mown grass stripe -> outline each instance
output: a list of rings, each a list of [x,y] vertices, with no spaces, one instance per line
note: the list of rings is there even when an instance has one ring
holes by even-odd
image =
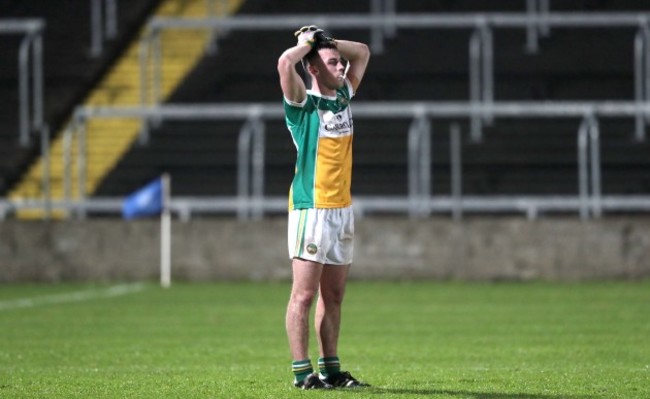
[[[124,284],[112,286],[105,289],[97,290],[97,289],[50,295],[10,300],[0,302],[0,311],[24,308],[28,308],[46,305],[77,302],[84,302],[89,300],[113,297],[125,295],[141,291],[146,287],[141,283],[135,283],[133,284]]]

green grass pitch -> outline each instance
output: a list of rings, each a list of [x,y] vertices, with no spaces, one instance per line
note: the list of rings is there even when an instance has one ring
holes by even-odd
[[[373,387],[349,390],[303,392],[292,387],[289,355],[284,328],[284,313],[289,290],[289,283],[178,283],[166,291],[151,283],[114,288],[108,285],[67,284],[53,285],[0,285],[0,398],[416,398],[548,399],[559,398],[650,398],[650,281],[569,283],[350,282],[344,307],[340,351],[342,366]],[[314,350],[312,360],[319,356]]]

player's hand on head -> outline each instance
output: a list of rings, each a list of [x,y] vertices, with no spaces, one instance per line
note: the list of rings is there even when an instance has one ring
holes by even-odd
[[[315,25],[311,25],[307,26],[303,26],[293,34],[297,39],[299,45],[308,44],[312,46],[320,41],[333,41],[333,39],[325,36],[324,31]]]
[[[294,34],[298,41],[298,45],[308,44],[312,46],[316,43],[317,39],[317,34],[320,33],[322,34],[323,30],[314,25],[310,25],[308,26],[304,26],[297,30]]]
[[[326,32],[320,32],[316,34],[317,41],[328,42],[332,43],[332,44],[336,45],[336,42],[334,38],[326,36],[325,33]]]

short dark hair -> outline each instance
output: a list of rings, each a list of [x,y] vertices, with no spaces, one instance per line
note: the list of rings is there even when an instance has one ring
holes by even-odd
[[[303,67],[307,72],[307,64],[311,62],[318,54],[319,50],[324,49],[337,49],[336,43],[332,40],[321,40],[317,41],[309,52],[302,60]]]

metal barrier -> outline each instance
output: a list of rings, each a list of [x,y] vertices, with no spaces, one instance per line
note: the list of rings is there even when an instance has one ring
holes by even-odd
[[[396,14],[394,0],[371,0],[371,15],[284,15],[269,17],[242,16],[238,17],[197,19],[155,18],[149,23],[140,45],[141,108],[79,108],[64,136],[65,196],[64,201],[51,201],[48,189],[44,201],[0,202],[0,218],[17,208],[66,209],[83,217],[86,211],[120,212],[120,199],[86,198],[85,122],[90,118],[130,117],[142,120],[145,127],[152,121],[168,119],[239,119],[245,122],[239,134],[237,195],[231,198],[173,198],[171,208],[185,219],[195,212],[234,212],[241,218],[260,218],[266,213],[286,210],[286,198],[269,198],[264,196],[264,119],[284,117],[281,106],[276,104],[160,105],[160,32],[165,29],[260,30],[290,29],[310,21],[326,28],[371,29],[371,45],[375,50],[383,48],[383,37],[393,35],[398,28],[423,29],[474,29],[469,42],[470,66],[470,85],[469,102],[392,102],[354,103],[355,117],[413,117],[413,122],[408,133],[408,197],[355,197],[356,212],[406,212],[412,217],[425,217],[434,212],[450,212],[458,219],[465,212],[524,212],[532,219],[542,212],[578,212],[582,218],[598,217],[605,211],[650,211],[650,196],[602,196],[600,180],[599,117],[633,117],[636,122],[635,138],[645,139],[645,126],[650,117],[650,13],[550,13],[548,0],[528,0],[528,13],[522,14]],[[497,118],[543,117],[548,118],[583,118],[578,133],[578,187],[576,196],[516,197],[462,196],[462,159],[459,126],[453,124],[451,129],[452,191],[449,197],[431,195],[431,118],[443,118],[469,118],[473,140],[481,140],[483,125]],[[634,41],[635,101],[624,102],[494,102],[493,51],[492,30],[500,28],[526,28],[528,52],[538,51],[538,35],[548,35],[552,27],[626,27],[639,28]],[[71,190],[71,145],[74,133],[78,135],[79,154],[76,163],[79,181],[77,199],[73,200]],[[150,56],[154,59],[152,96],[149,95],[149,70]],[[144,128],[141,138],[146,141],[148,130]]]
[[[525,212],[530,217],[536,217],[540,211],[578,211],[583,219],[601,216],[604,209],[615,211],[650,211],[650,197],[603,196],[601,192],[601,169],[598,118],[650,116],[650,104],[640,104],[633,102],[509,102],[486,104],[477,104],[465,102],[360,102],[353,105],[355,117],[376,118],[414,118],[405,138],[408,142],[408,196],[388,198],[357,198],[358,212],[395,212],[406,213],[415,218],[428,216],[433,212],[449,211],[458,219],[465,212]],[[452,179],[452,192],[448,198],[433,197],[431,193],[431,153],[432,137],[431,120],[437,118],[451,118],[468,119],[485,116],[492,118],[583,118],[576,134],[578,145],[577,164],[578,185],[575,197],[464,197],[462,193],[462,159],[459,126],[452,123],[450,152]],[[264,121],[268,119],[280,119],[285,116],[280,104],[250,104],[226,103],[222,104],[164,105],[153,107],[115,108],[107,107],[100,108],[84,107],[78,108],[72,122],[64,133],[65,197],[56,207],[73,209],[82,217],[85,210],[93,208],[96,199],[88,199],[85,190],[86,163],[85,152],[85,123],[92,118],[127,118],[165,120],[242,120],[243,126],[239,133],[237,195],[232,198],[192,199],[172,199],[177,212],[187,216],[197,211],[208,212],[234,211],[241,219],[261,218],[264,214],[286,208],[286,199],[269,198],[264,195]],[[75,162],[78,172],[78,191],[74,200],[71,192],[73,163],[71,145],[75,133],[78,137],[78,157]],[[13,206],[31,206],[27,202]],[[119,212],[119,207],[111,210]]]
[[[32,132],[42,132],[43,128],[43,48],[42,39],[45,22],[41,19],[0,19],[0,35],[11,34],[23,35],[19,50],[18,60],[19,84],[18,90],[19,106],[18,136],[21,146],[29,146]],[[30,80],[32,81],[31,102],[30,98]]]
[[[538,33],[548,35],[553,27],[587,28],[638,28],[634,43],[635,89],[634,98],[638,103],[650,101],[650,50],[650,13],[549,13],[547,0],[540,0],[539,3],[530,2],[527,13],[426,14],[397,14],[393,11],[383,13],[375,12],[368,15],[335,14],[319,15],[238,16],[226,18],[191,19],[185,18],[154,18],[147,24],[147,32],[140,42],[141,106],[161,103],[160,89],[161,79],[160,34],[163,30],[172,29],[278,30],[291,29],[309,22],[326,28],[371,29],[371,49],[383,49],[383,35],[376,32],[395,32],[397,28],[420,29],[474,29],[469,41],[469,78],[470,84],[469,101],[488,104],[494,101],[493,50],[492,30],[503,28],[526,28],[528,50],[533,53],[538,50]],[[490,115],[472,118],[471,137],[480,141],[483,123],[490,123]],[[648,118],[637,114],[635,137],[639,140],[645,140],[645,128]],[[150,77],[148,67],[150,63],[150,54],[154,61]]]
[[[117,9],[118,7],[117,0],[90,0],[90,39],[91,37],[90,54],[93,57],[99,57],[103,51],[103,44],[105,39],[111,40],[117,38],[118,28],[118,18]]]

